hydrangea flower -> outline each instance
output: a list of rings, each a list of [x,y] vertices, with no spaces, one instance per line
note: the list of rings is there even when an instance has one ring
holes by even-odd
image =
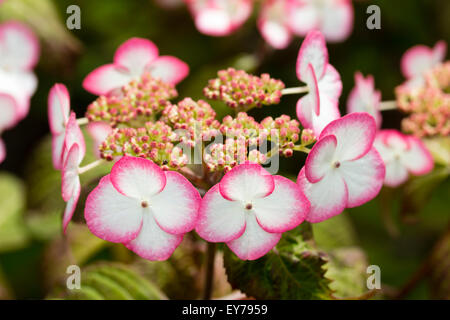
[[[381,92],[375,89],[373,76],[370,75],[365,78],[360,72],[355,72],[355,87],[351,91],[347,103],[347,113],[360,112],[366,112],[373,116],[376,122],[378,130],[381,126],[382,118],[381,113],[379,109],[381,102]]]
[[[11,95],[15,99],[17,106],[17,119],[21,121],[28,113],[29,109],[30,99],[37,87],[37,79],[32,70],[38,62],[39,54],[39,44],[37,38],[30,29],[21,23],[11,21],[0,24],[0,92]]]
[[[328,63],[328,52],[326,46],[325,39],[322,33],[318,31],[310,31],[303,42],[298,55],[296,70],[298,79],[306,83],[310,91],[298,100],[297,107],[297,115],[300,121],[305,128],[312,129],[315,135],[319,136],[323,128],[332,121],[340,117],[340,113],[338,107],[338,100],[342,90],[342,83],[339,74],[332,65]]]
[[[212,36],[222,36],[229,35],[241,26],[248,18],[252,12],[253,4],[253,0],[185,0],[194,18],[196,27],[201,33]]]
[[[201,199],[199,193],[185,177],[175,171],[164,171],[152,162],[145,159],[125,156],[115,163],[110,174],[102,178],[98,186],[91,192],[86,201],[85,214],[87,225],[93,234],[107,241],[118,243],[123,243],[126,247],[145,259],[152,260],[167,260],[181,242],[185,233],[191,231],[197,223],[199,203]]]
[[[66,127],[69,120],[70,108],[70,96],[66,87],[62,84],[55,84],[50,90],[48,98],[48,116],[50,129],[52,136],[52,155],[53,165],[56,170],[61,170],[63,166],[63,156]]]
[[[66,231],[67,226],[71,219],[76,208],[79,198],[81,190],[81,186],[79,176],[79,168],[86,152],[86,147],[84,137],[78,124],[76,118],[75,113],[72,112],[66,126],[63,147],[62,161],[63,165],[61,173],[62,175],[62,198],[67,203],[66,206],[63,217],[63,230]]]
[[[281,176],[272,176],[258,164],[250,163],[244,163],[232,169],[223,177],[221,181],[209,190],[202,200],[199,211],[199,218],[196,230],[201,237],[210,242],[225,242],[232,251],[242,260],[254,260],[263,256],[273,248],[279,241],[283,232],[293,229],[303,222],[309,210],[310,205],[308,200],[294,182]]]
[[[8,129],[15,125],[17,121],[17,105],[15,99],[11,96],[7,94],[0,93],[0,136],[4,130]],[[6,156],[6,149],[3,141],[0,137],[0,163],[2,163]]]
[[[321,222],[341,213],[344,209],[359,206],[373,199],[379,192],[382,186],[385,175],[385,166],[380,156],[373,146],[376,133],[376,127],[375,120],[368,113],[352,113],[332,122],[324,128],[317,142],[308,155],[305,165],[300,172],[298,178],[298,184],[311,203],[311,209],[306,220],[312,223]]]
[[[97,68],[86,77],[83,82],[83,87],[88,91],[97,95],[105,95],[110,94],[133,80],[139,79],[143,73],[148,72],[155,78],[159,78],[163,81],[173,84],[177,84],[187,76],[189,72],[189,68],[187,64],[175,57],[171,56],[159,56],[159,51],[155,44],[149,40],[140,38],[131,38],[118,47],[114,56],[114,62]]]
[[[258,28],[265,41],[273,47],[277,49],[283,49],[288,46],[292,39],[292,33],[286,18],[289,12],[288,8],[289,1],[281,0],[267,0],[262,3],[261,11],[258,18]]]
[[[404,183],[408,179],[409,174],[422,175],[429,173],[433,169],[434,163],[432,156],[421,140],[413,136],[405,135],[396,130],[381,130],[377,135],[374,145],[380,154],[386,166],[386,175],[384,180],[384,184],[391,187],[396,187]]]
[[[401,62],[401,69],[403,74],[407,80],[405,84],[407,88],[417,88],[423,86],[425,81],[425,73],[437,65],[443,62],[445,58],[447,47],[446,43],[443,41],[438,41],[433,48],[428,47],[424,45],[417,45],[407,50],[402,57]]]
[[[341,42],[348,38],[352,31],[354,14],[351,0],[288,0],[289,5],[288,16],[290,28],[296,34],[300,36],[304,36],[310,31],[316,29],[321,31],[329,42]]]

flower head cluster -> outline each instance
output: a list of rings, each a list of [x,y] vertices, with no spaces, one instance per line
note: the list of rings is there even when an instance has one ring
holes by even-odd
[[[259,31],[266,42],[276,49],[284,49],[289,45],[294,35],[305,36],[310,30],[319,30],[325,34],[327,40],[335,42],[344,41],[351,33],[353,26],[353,8],[350,0],[266,0],[262,2],[257,23]],[[194,18],[197,29],[202,33],[213,36],[223,36],[228,35],[243,25],[250,15],[253,8],[253,0],[185,0]]]
[[[11,21],[0,24],[0,135],[6,130],[11,128],[28,115],[31,97],[34,93],[37,86],[37,79],[33,73],[33,69],[37,63],[39,58],[39,44],[37,39],[33,32],[27,27],[20,23]],[[0,137],[0,164],[6,156],[6,149],[3,142]]]
[[[294,119],[292,119],[287,115],[283,115],[274,119],[270,117],[265,118],[261,123],[262,127],[267,130],[269,139],[271,139],[271,142],[275,142],[279,147],[279,153],[287,157],[292,156],[295,144],[299,141],[300,137],[300,125],[298,121]],[[308,143],[312,143],[311,139],[308,139]],[[272,140],[275,138],[275,141]]]
[[[411,133],[420,138],[439,135],[444,136],[450,135],[450,62],[446,62],[445,64],[439,65],[428,71],[425,76],[425,82],[422,87],[412,88],[405,84],[396,88],[397,102],[400,110],[410,114],[407,118],[403,119],[402,124],[403,131],[407,133]]]
[[[117,128],[112,131],[100,146],[101,158],[110,161],[119,156],[130,156],[144,158],[150,160],[159,165],[164,169],[175,169],[184,166],[188,161],[187,155],[184,155],[181,148],[175,146],[174,143],[177,142],[177,136],[168,125],[161,121],[155,122],[147,122],[144,127],[136,128]]]
[[[106,96],[102,95],[96,100],[88,106],[86,116],[91,122],[100,121],[109,123],[112,127],[116,127],[120,124],[137,121],[141,123],[154,119],[156,115],[162,112],[164,108],[170,104],[169,100],[178,96],[177,91],[173,85],[151,77],[150,73],[146,72],[137,80],[133,80],[121,88],[120,94]]]
[[[216,113],[208,103],[202,100],[195,101],[190,98],[186,98],[175,105],[170,105],[165,108],[162,114],[161,120],[173,126],[180,141],[190,146],[194,146],[198,141],[206,141],[217,135],[220,124],[220,122],[215,119]]]
[[[254,107],[261,107],[264,105],[279,104],[281,96],[281,91],[284,87],[283,82],[272,78],[267,74],[263,74],[259,77],[247,74],[245,71],[228,68],[230,69],[218,71],[218,78],[210,80],[207,87],[203,91],[204,95],[209,99],[224,101],[228,106],[234,109],[244,110],[248,110]]]
[[[189,68],[187,64],[175,57],[169,56],[159,56],[159,51],[156,45],[150,40],[141,38],[131,38],[119,46],[115,53],[113,63],[104,65],[92,71],[83,81],[83,87],[88,91],[97,95],[107,95],[116,94],[118,90],[133,80],[137,80],[145,73],[150,73],[153,78],[157,78],[165,82],[170,83],[175,85],[185,78],[189,72]]]

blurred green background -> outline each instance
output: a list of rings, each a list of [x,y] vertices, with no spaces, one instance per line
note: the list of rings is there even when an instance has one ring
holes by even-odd
[[[245,68],[255,74],[266,72],[284,81],[287,87],[299,86],[295,71],[295,62],[302,39],[296,38],[286,50],[276,51],[269,48],[263,41],[256,28],[257,9],[241,29],[231,36],[220,38],[204,36],[195,29],[192,19],[185,7],[173,10],[162,9],[151,0],[53,0],[6,0],[5,8],[0,7],[0,20],[19,19],[32,26],[41,39],[42,53],[36,72],[39,79],[39,87],[32,99],[30,115],[13,129],[3,133],[9,155],[0,167],[0,296],[19,298],[43,298],[50,292],[48,265],[58,264],[49,258],[49,247],[60,241],[59,217],[64,206],[59,194],[60,184],[59,173],[52,170],[48,136],[47,109],[47,95],[50,88],[57,81],[67,85],[71,95],[72,107],[81,118],[87,107],[95,98],[81,87],[82,80],[94,68],[111,61],[116,47],[129,38],[137,36],[151,39],[159,48],[161,54],[176,56],[188,63],[191,69],[189,77],[178,86],[180,97],[202,98],[202,90],[209,78],[215,77],[217,70],[231,66]],[[383,100],[394,100],[394,88],[403,81],[400,71],[400,59],[405,50],[418,43],[432,46],[440,39],[450,42],[450,0],[393,0],[365,1],[354,1],[355,17],[353,33],[344,43],[328,45],[330,61],[341,74],[344,87],[340,102],[341,113],[345,113],[347,96],[354,84],[353,74],[358,70],[375,77],[376,87],[382,91]],[[449,221],[450,182],[447,176],[435,172],[435,178],[418,184],[440,185],[427,194],[420,187],[418,193],[425,198],[417,207],[411,198],[411,188],[384,190],[378,199],[344,214],[352,225],[340,230],[344,233],[355,233],[356,241],[365,251],[371,264],[380,265],[382,283],[395,289],[404,285],[430,253],[434,243],[446,229]],[[286,114],[295,117],[296,96],[286,96],[280,104],[250,112],[259,120],[268,115],[275,116]],[[65,27],[66,9],[71,3],[81,7],[81,30],[68,31]],[[366,7],[375,3],[381,7],[381,30],[367,30],[366,25]],[[281,162],[282,173],[294,178],[303,164],[304,156],[297,155]],[[423,281],[408,294],[407,298],[425,298],[436,297],[436,293],[430,294],[430,282]],[[383,128],[399,128],[402,115],[396,111],[383,112]],[[97,251],[92,243],[94,254],[83,253],[92,260],[119,256],[126,261],[119,249]],[[230,111],[219,103],[212,103],[221,118]],[[450,284],[449,264],[442,277]],[[394,224],[397,230],[389,233],[386,224]],[[84,180],[93,186],[92,175]],[[8,5],[8,1],[20,3],[17,7]],[[52,259],[66,259],[56,254]],[[76,219],[81,220],[80,209]]]

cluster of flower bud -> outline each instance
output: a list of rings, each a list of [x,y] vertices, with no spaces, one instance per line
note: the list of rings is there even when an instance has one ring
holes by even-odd
[[[246,111],[254,107],[261,107],[264,105],[278,104],[282,95],[281,91],[285,86],[283,82],[272,78],[267,74],[263,74],[259,77],[247,74],[245,71],[228,68],[230,69],[218,71],[218,78],[209,80],[208,86],[204,88],[203,93],[208,99],[224,101],[230,108]]]
[[[265,118],[261,123],[262,127],[268,132],[268,136],[272,143],[276,143],[278,146],[279,153],[285,157],[289,157],[293,155],[293,149],[295,144],[299,141],[300,137],[300,123],[296,120],[291,118],[287,115],[283,115],[275,119],[271,117]]]
[[[106,160],[111,161],[116,157],[121,156],[131,156],[145,158],[151,160],[159,165],[164,169],[177,169],[184,166],[188,163],[188,156],[184,154],[181,148],[174,146],[174,143],[178,142],[176,135],[168,125],[161,121],[155,122],[147,122],[144,127],[136,128],[117,128],[113,130],[107,138],[100,146],[101,157]]]
[[[238,137],[236,138],[226,138],[224,143],[216,143],[211,145],[208,149],[203,158],[209,172],[222,171],[227,172],[237,165],[246,161],[262,164],[267,161],[267,156],[255,148],[248,147],[248,140],[244,137]]]
[[[404,85],[400,86],[396,88],[397,102],[400,110],[410,114],[408,117],[402,120],[402,130],[407,133],[413,134],[419,138],[435,136],[446,136],[450,134],[450,62],[447,62],[434,68],[427,73],[424,87],[411,89]]]
[[[173,85],[151,77],[149,73],[144,73],[139,80],[134,80],[122,87],[120,91],[108,96],[101,96],[88,106],[86,117],[91,121],[101,121],[109,123],[112,127],[116,127],[120,124],[129,124],[135,122],[142,124],[155,119],[155,115],[163,111],[170,103],[168,100],[175,98],[178,94]]]
[[[220,125],[219,121],[215,119],[216,113],[208,103],[202,100],[196,102],[190,98],[186,98],[175,105],[170,105],[165,108],[162,114],[161,120],[169,124],[174,128],[179,140],[189,146],[193,146],[200,141],[207,141],[218,134],[218,130]]]

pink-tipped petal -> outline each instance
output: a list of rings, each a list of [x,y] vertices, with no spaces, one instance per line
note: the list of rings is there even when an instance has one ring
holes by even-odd
[[[52,136],[52,158],[53,166],[55,170],[61,170],[63,166],[63,161],[64,141],[65,135],[66,134],[62,133],[61,134]]]
[[[0,134],[5,130],[13,127],[17,123],[18,119],[17,108],[17,104],[15,100],[11,95],[0,93]]]
[[[409,145],[409,149],[403,154],[402,159],[403,164],[409,171],[415,175],[424,175],[432,171],[434,166],[434,162],[433,158],[431,154],[421,140],[413,136],[406,136]]]
[[[151,41],[147,39],[139,38],[131,38],[119,46],[115,53],[114,60],[114,65],[124,67],[134,76],[139,76],[143,73],[144,69],[158,57],[159,53],[157,46]]]
[[[225,199],[232,200],[249,201],[253,199],[265,197],[273,192],[275,186],[273,178],[265,169],[258,164],[250,163],[245,163],[235,167],[224,176],[219,184],[219,188],[220,192]]]
[[[428,47],[423,45],[417,45],[407,50],[402,57],[401,62],[401,68],[403,75],[407,78],[413,78],[417,76],[423,76],[424,72],[430,69],[433,65],[433,54],[432,50]]]
[[[308,64],[308,66],[306,70],[304,80],[307,85],[308,85],[309,91],[308,95],[310,95],[310,103],[311,103],[313,107],[312,111],[318,116],[320,115],[320,102],[319,87],[317,78],[314,69],[311,64]]]
[[[173,84],[177,84],[187,77],[189,73],[189,67],[186,63],[175,57],[169,56],[161,56],[149,65],[147,69],[148,69],[153,77],[158,78],[165,82]]]
[[[275,187],[273,192],[268,197],[256,199],[252,202],[253,209],[252,209],[256,216],[257,221],[264,230],[268,232],[284,232],[293,229],[303,222],[309,212],[310,204],[308,200],[300,189],[297,184],[286,178],[281,176],[274,176]]]
[[[332,169],[331,165],[333,162],[335,155],[337,143],[336,137],[333,135],[328,135],[318,141],[314,146],[308,156],[306,160],[305,167],[305,174],[310,183],[315,183],[321,180],[325,175],[328,172]]]
[[[304,40],[300,49],[297,59],[297,64],[296,68],[297,76],[302,82],[306,76],[308,65],[311,64],[315,72],[318,79],[320,79],[324,74],[326,70],[326,66],[328,65],[328,52],[326,46],[325,39],[323,35],[320,31],[314,30],[310,31]]]
[[[70,109],[70,96],[68,91],[65,85],[61,84],[55,84],[51,89],[49,93],[48,100],[48,114],[50,129],[53,134],[60,134],[64,132],[67,123],[69,119]]]
[[[111,171],[111,181],[117,191],[128,197],[143,200],[149,200],[154,195],[162,191],[166,184],[166,177],[161,168],[151,161],[146,159],[128,156],[124,156],[118,161],[114,165]]]
[[[288,11],[288,19],[289,25],[291,29],[296,35],[301,36],[305,36],[310,30],[318,29],[320,20],[320,10],[315,6],[313,2],[309,1],[297,1],[288,1],[289,10]]]
[[[199,209],[201,198],[199,193],[187,179],[179,173],[171,171],[166,171],[166,184],[163,190],[150,199],[149,205],[156,221],[160,228],[169,233],[174,234],[181,234],[193,230],[197,222]]]
[[[82,84],[83,88],[88,91],[96,95],[106,95],[116,89],[121,87],[125,85],[135,78],[133,76],[127,69],[117,66],[113,64],[108,64],[97,68],[87,75]]]
[[[225,242],[233,240],[241,236],[245,229],[245,207],[238,201],[230,201],[223,198],[219,191],[219,184],[216,184],[206,193],[201,202],[199,210],[198,222],[196,227],[196,231],[204,240],[211,242]]]
[[[318,90],[320,94],[320,99],[323,100],[326,98],[333,102],[337,105],[338,104],[338,100],[342,92],[342,87],[343,87],[340,75],[337,71],[332,65],[328,64],[325,69],[325,73],[318,81]],[[321,109],[323,108],[322,106],[323,102],[321,100]]]
[[[330,1],[326,1],[321,12],[321,24],[320,29],[323,33],[327,41],[334,42],[339,42],[343,41],[348,38],[352,31],[353,27],[354,12],[351,0],[332,0]]]
[[[223,10],[218,8],[206,8],[197,13],[195,17],[195,24],[197,28],[201,33],[212,36],[225,36],[233,32],[233,30],[230,16]]]
[[[5,160],[6,156],[6,148],[2,139],[0,137],[0,164]]]
[[[66,154],[71,148],[74,144],[78,144],[80,149],[79,156],[79,162],[80,164],[86,153],[86,146],[83,134],[77,122],[75,113],[72,112],[69,117],[66,128],[64,141],[63,154],[62,158],[64,163],[66,158]]]
[[[365,156],[353,161],[344,161],[341,165],[339,169],[347,187],[348,193],[348,198],[347,207],[354,207],[359,206],[371,200],[377,196],[383,184],[385,176],[385,166],[378,152],[373,147]]]
[[[80,156],[79,157],[80,149],[78,144],[74,144],[69,151],[62,171],[62,197],[65,202],[69,201],[69,199],[73,196],[76,186],[80,185],[80,181],[78,172]]]
[[[91,232],[98,237],[107,241],[118,243],[123,243],[128,242],[136,238],[141,230],[144,214],[144,212],[140,202],[135,199],[130,198],[123,195],[116,190],[110,180],[110,174],[101,179],[99,184],[89,195],[86,201],[85,210],[85,217],[87,225]]]
[[[338,161],[353,160],[363,156],[371,149],[376,133],[376,126],[374,118],[367,113],[352,113],[332,122],[325,127],[320,136],[319,140],[328,135],[335,135],[337,140],[336,156]]]
[[[18,22],[10,21],[0,25],[0,65],[11,70],[31,70],[38,62],[40,49],[38,40],[32,31],[26,26]]]
[[[143,222],[141,230],[136,238],[125,244],[126,247],[145,259],[153,261],[163,261],[168,259],[179,245],[182,242],[184,234],[170,234],[161,229],[156,222],[153,216],[149,214],[145,214],[143,218]]]
[[[310,183],[305,175],[305,169],[303,168],[299,174],[297,182],[303,192],[310,202],[311,206],[309,213],[306,218],[307,221],[313,223],[321,222],[339,214],[346,208],[348,196],[348,192],[347,187],[342,177],[336,170],[332,170],[319,181],[316,183]]]
[[[81,190],[81,186],[79,180],[78,182],[74,187],[72,196],[68,201],[63,215],[62,224],[63,232],[66,233],[66,230],[68,225],[71,220],[76,209],[80,194]]]
[[[276,49],[283,49],[288,46],[292,39],[292,35],[288,25],[286,23],[286,16],[288,12],[287,2],[283,0],[270,0],[262,3],[262,7],[258,19],[258,29],[266,42]]]
[[[254,214],[248,214],[246,217],[246,225],[245,232],[238,238],[226,243],[231,250],[242,260],[255,260],[265,255],[278,243],[281,238],[282,233],[270,233],[264,230],[258,223]]]
[[[399,186],[408,180],[409,175],[408,171],[405,166],[400,162],[402,161],[397,160],[393,160],[386,163],[386,172],[385,177],[384,184],[390,187],[394,188]]]
[[[87,126],[87,130],[91,137],[92,137],[94,146],[94,154],[98,157],[100,157],[100,153],[99,149],[100,145],[104,142],[107,137],[112,131],[113,130],[111,126],[107,123],[103,122],[90,122]]]

